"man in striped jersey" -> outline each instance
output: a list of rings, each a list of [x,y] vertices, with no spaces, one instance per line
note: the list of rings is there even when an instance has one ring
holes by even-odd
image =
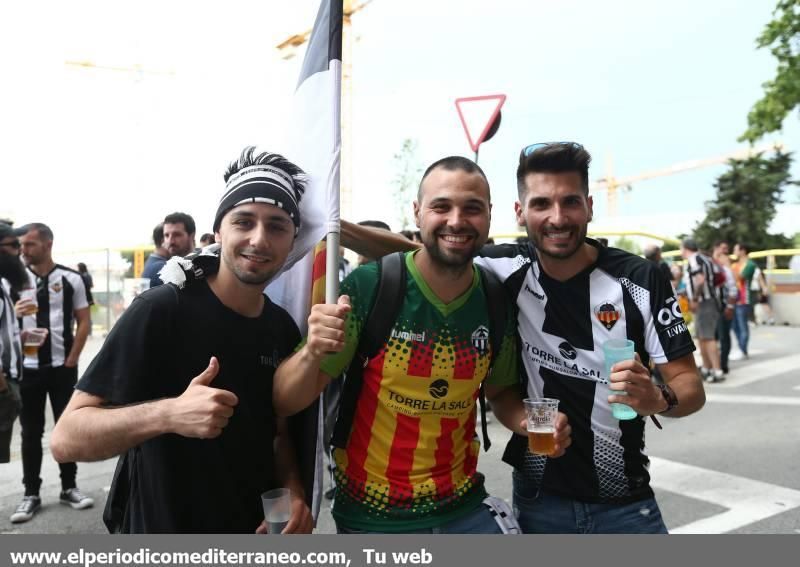
[[[487,247],[475,263],[492,271],[502,280],[519,307],[518,330],[528,395],[557,398],[572,427],[573,443],[563,458],[555,460],[528,452],[526,438],[514,434],[503,459],[514,466],[514,509],[525,533],[662,533],[667,532],[649,484],[649,461],[644,451],[644,416],[660,415],[683,417],[701,409],[706,397],[692,354],[694,348],[669,280],[651,262],[585,237],[594,211],[588,185],[589,154],[579,143],[559,142],[533,144],[522,149],[517,174],[519,200],[515,205],[518,224],[526,227],[530,242]],[[617,338],[633,340],[638,359],[617,363],[608,376],[604,368],[603,342]],[[519,413],[519,402],[496,395],[492,400],[493,411],[504,424]],[[633,420],[619,421],[612,416],[611,403],[628,403],[638,414]],[[653,359],[665,383],[657,384],[651,380],[648,364]]]
[[[23,362],[25,377],[20,387],[23,406],[21,414],[24,498],[10,519],[15,523],[29,521],[40,507],[41,466],[43,456],[42,441],[45,425],[45,404],[49,397],[55,420],[59,418],[71,396],[78,377],[78,361],[89,332],[89,309],[86,291],[80,273],[54,262],[52,258],[53,233],[46,224],[32,223],[21,228],[21,247],[28,274],[28,287],[36,291],[36,311],[31,314],[27,304],[33,300],[21,299],[16,306],[18,316],[28,312],[21,318],[23,331],[37,327],[49,329],[48,337],[35,355],[25,357]],[[77,467],[75,463],[60,463],[61,487],[60,502],[75,509],[83,509],[93,506],[93,500],[82,493],[76,486]]]

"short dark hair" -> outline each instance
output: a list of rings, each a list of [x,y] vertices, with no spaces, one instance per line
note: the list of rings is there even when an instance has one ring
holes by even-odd
[[[154,244],[157,248],[161,248],[163,244],[164,237],[163,232],[163,222],[159,222],[154,228],[152,234],[152,239]]]
[[[645,258],[650,261],[654,262],[658,259],[661,249],[658,245],[652,244],[648,245],[644,248],[643,254]]]
[[[526,193],[525,179],[529,173],[554,173],[575,172],[580,174],[584,192],[588,195],[589,188],[588,171],[591,160],[591,155],[582,145],[571,143],[554,143],[539,148],[528,155],[521,154],[517,172],[518,195],[521,199]]]
[[[692,238],[685,238],[681,243],[684,248],[692,252],[698,252],[699,248],[696,241]]]
[[[34,222],[25,225],[19,229],[19,234],[26,234],[32,230],[36,230],[42,240],[47,241],[53,241],[54,237],[53,233],[50,227],[43,223]]]
[[[356,223],[359,225],[365,226],[382,229],[392,232],[390,226],[386,223],[382,221],[378,220],[367,220]]]
[[[713,248],[716,248],[724,244],[727,245],[728,245],[728,241],[724,239],[719,239],[721,240],[716,240],[713,244]]]
[[[84,273],[88,272],[86,264],[82,262],[79,262],[77,265],[78,271],[82,273]]]
[[[737,242],[737,246],[745,252],[748,253],[752,250],[751,248],[748,244],[741,242]]]
[[[215,238],[214,234],[210,233],[204,233],[200,238],[200,242],[207,241],[213,243],[215,242]]]
[[[183,224],[185,229],[188,234],[193,235],[196,231],[196,227],[194,219],[188,214],[180,212],[176,212],[166,216],[164,219],[163,224]],[[162,229],[162,243],[163,241],[163,227]]]
[[[422,200],[422,186],[425,180],[432,171],[439,168],[449,171],[463,171],[467,173],[477,173],[485,180],[488,188],[489,183],[485,174],[478,164],[471,160],[462,156],[449,156],[438,160],[431,164],[425,171],[420,181],[417,197],[418,202]]]

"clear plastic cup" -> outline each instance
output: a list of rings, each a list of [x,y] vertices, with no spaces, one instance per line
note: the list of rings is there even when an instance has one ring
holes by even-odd
[[[555,452],[555,426],[558,410],[559,400],[551,398],[530,398],[523,400],[526,414],[529,445],[529,451],[533,454],[548,456]]]
[[[265,518],[269,534],[280,534],[286,526],[291,516],[291,491],[286,488],[278,488],[266,492],[261,495]]]
[[[34,328],[25,330],[25,338],[23,344],[23,352],[26,357],[35,357],[37,354],[39,349],[45,341],[48,334],[48,330],[44,328]]]

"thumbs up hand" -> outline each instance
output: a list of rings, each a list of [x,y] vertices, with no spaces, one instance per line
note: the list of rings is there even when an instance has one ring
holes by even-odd
[[[315,358],[320,358],[329,353],[340,352],[345,346],[345,322],[347,315],[352,309],[348,295],[341,295],[336,304],[318,304],[313,306],[308,321],[307,349]]]
[[[171,400],[167,418],[170,422],[169,431],[187,437],[209,439],[219,436],[233,414],[234,408],[238,403],[238,397],[229,391],[210,386],[219,372],[219,363],[216,357],[211,357],[208,367],[191,381],[183,394]]]

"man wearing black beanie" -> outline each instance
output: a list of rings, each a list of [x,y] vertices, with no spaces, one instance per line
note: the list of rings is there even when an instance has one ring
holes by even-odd
[[[76,391],[52,435],[51,448],[56,460],[92,461],[121,455],[115,484],[131,489],[111,491],[103,518],[110,530],[133,533],[265,533],[260,494],[280,486],[292,489],[292,513],[282,533],[311,533],[312,521],[295,455],[284,420],[276,418],[272,409],[272,380],[275,369],[300,340],[300,334],[290,315],[262,293],[266,282],[280,271],[293,245],[300,222],[298,206],[306,180],[302,170],[278,154],[259,153],[249,146],[225,173],[226,188],[213,223],[219,251],[193,264],[192,259],[172,258],[161,274],[170,283],[141,294],[114,327],[101,350],[76,387]]]

